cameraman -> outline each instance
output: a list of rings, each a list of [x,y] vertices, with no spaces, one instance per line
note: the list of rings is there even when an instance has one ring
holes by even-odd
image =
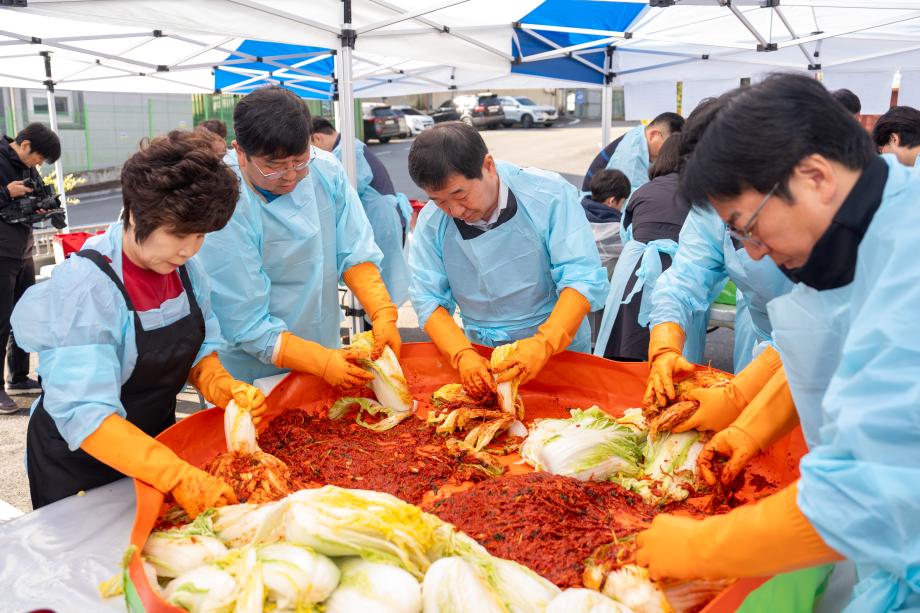
[[[16,394],[41,389],[37,382],[28,378],[29,368],[29,355],[17,346],[11,334],[10,317],[16,303],[27,289],[35,283],[35,275],[32,257],[34,250],[32,225],[24,223],[11,224],[0,219],[0,370],[2,370],[5,354],[7,367],[6,390]],[[53,163],[60,157],[61,149],[59,137],[42,123],[32,123],[19,132],[14,140],[4,135],[0,140],[0,209],[10,206],[14,201],[30,194],[34,189],[28,185],[42,186],[42,179],[36,168],[45,162]],[[0,414],[9,414],[18,411],[17,406],[4,390],[0,389]]]

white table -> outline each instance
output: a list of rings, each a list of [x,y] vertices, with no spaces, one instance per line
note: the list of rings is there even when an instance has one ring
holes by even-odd
[[[93,490],[82,496],[72,496],[0,525],[0,613],[20,613],[43,608],[52,609],[57,613],[122,612],[126,610],[123,597],[102,600],[97,589],[98,584],[121,571],[121,560],[128,545],[135,512],[135,497],[133,481],[126,478]]]

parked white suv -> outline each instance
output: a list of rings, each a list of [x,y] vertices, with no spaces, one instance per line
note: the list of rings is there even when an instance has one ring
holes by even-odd
[[[434,119],[411,106],[401,105],[392,105],[393,110],[404,115],[405,120],[408,126],[409,134],[414,136],[419,134],[428,128],[434,125]]]
[[[502,96],[500,99],[505,118],[504,126],[509,127],[515,123],[519,123],[525,128],[530,128],[535,124],[542,124],[547,127],[551,127],[558,117],[556,109],[550,106],[539,105],[527,97],[520,96],[516,97]]]

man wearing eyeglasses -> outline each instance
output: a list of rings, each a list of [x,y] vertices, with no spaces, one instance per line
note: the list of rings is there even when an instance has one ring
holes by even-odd
[[[721,515],[699,520],[662,514],[637,539],[637,562],[648,566],[653,578],[714,579],[769,575],[846,558],[856,564],[856,582],[844,612],[920,610],[920,489],[920,453],[920,324],[916,313],[920,297],[917,230],[920,225],[920,180],[893,156],[878,156],[864,129],[811,77],[780,74],[747,89],[713,119],[688,162],[680,189],[691,202],[710,202],[721,219],[745,238],[752,259],[770,258],[799,282],[792,291],[769,304],[774,339],[786,370],[795,410],[779,419],[773,406],[758,420],[748,418],[748,408],[735,423],[712,439],[700,456],[707,482],[716,483],[710,467],[727,457],[726,468],[744,463],[798,423],[810,448],[799,464],[800,478],[779,492]],[[770,610],[802,609],[773,601]],[[722,484],[736,476],[722,469]]]
[[[735,321],[734,371],[739,374],[732,385],[717,389],[702,389],[691,392],[701,409],[678,429],[720,430],[730,424],[755,396],[782,368],[777,352],[770,347],[771,325],[765,306],[769,301],[790,291],[793,282],[769,259],[755,261],[744,249],[750,227],[733,232],[710,207],[693,206],[680,233],[678,250],[671,266],[660,278],[652,295],[651,330],[649,348],[650,373],[645,400],[663,407],[675,397],[674,376],[695,368],[682,355],[686,334],[695,313],[706,312],[729,279],[740,289]],[[718,99],[705,102],[706,106],[694,111],[682,134],[681,155],[690,157],[710,119],[738,93],[731,92]]]
[[[335,388],[352,389],[365,384],[372,377],[355,364],[355,356],[340,348],[339,278],[343,279],[372,319],[376,355],[388,344],[398,355],[401,344],[396,322],[397,313],[378,272],[382,258],[355,190],[348,184],[343,168],[332,155],[310,146],[310,114],[302,100],[281,87],[266,87],[250,93],[238,103],[234,113],[235,139],[225,160],[238,174],[242,182],[240,198],[230,221],[223,230],[209,234],[198,256],[211,278],[213,306],[229,348],[219,356],[234,378],[249,381],[290,370],[318,375]]]

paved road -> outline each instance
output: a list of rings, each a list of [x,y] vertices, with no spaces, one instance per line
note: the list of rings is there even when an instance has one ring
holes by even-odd
[[[583,175],[600,144],[600,128],[596,122],[582,122],[563,119],[559,124],[549,129],[540,127],[527,130],[518,127],[480,132],[496,158],[526,166],[533,166],[559,172],[575,185],[580,187]],[[79,196],[80,204],[69,207],[70,225],[74,227],[106,224],[116,219],[122,207],[121,190],[108,190],[100,193],[86,193]],[[390,173],[396,187],[413,199],[424,199],[424,193],[414,185],[408,175],[407,159],[412,140],[396,140],[385,144],[373,142],[368,146],[379,157]],[[614,128],[614,138],[628,128]]]
[[[535,166],[559,172],[575,185],[580,186],[582,176],[599,147],[600,131],[596,123],[578,123],[567,126],[564,121],[551,129],[539,128],[528,130],[517,128],[481,132],[485,141],[496,158],[527,166]],[[31,510],[28,493],[28,485],[23,463],[28,407],[34,397],[18,397],[22,409],[18,415],[0,416],[0,522],[4,515],[4,500],[23,512]],[[71,209],[72,226],[104,224],[115,220],[122,205],[120,192],[112,191],[106,193],[82,195],[80,204]],[[376,143],[369,145],[388,169],[397,188],[412,198],[423,199],[425,195],[409,180],[406,162],[411,141],[392,141],[384,146]],[[731,330],[721,329],[709,334],[705,359],[717,368],[730,369],[733,338]],[[412,307],[404,306],[400,311],[399,327],[406,342],[429,340],[418,327]],[[186,414],[197,410],[194,396],[186,395],[179,410]],[[615,137],[627,128],[614,131]]]

